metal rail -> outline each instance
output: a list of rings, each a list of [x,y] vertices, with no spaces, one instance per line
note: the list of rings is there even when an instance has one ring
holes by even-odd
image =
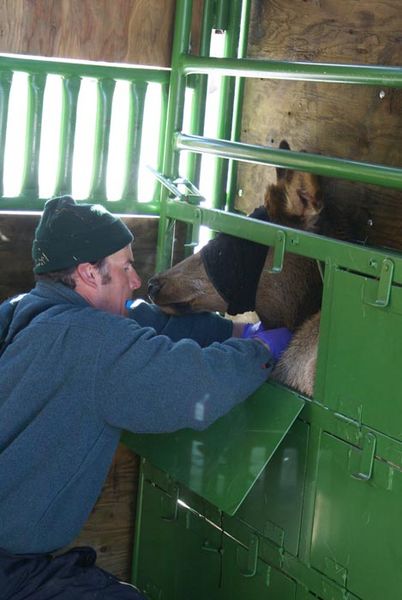
[[[21,190],[17,197],[8,198],[3,196],[3,182],[1,186],[0,210],[42,210],[46,198],[39,198],[39,162],[42,124],[46,117],[43,113],[43,104],[48,75],[60,76],[62,84],[62,108],[60,122],[60,141],[58,151],[58,162],[54,195],[71,193],[75,138],[77,125],[77,110],[82,80],[86,78],[96,80],[97,99],[92,111],[97,115],[93,148],[93,162],[91,182],[87,200],[106,204],[112,212],[157,214],[159,210],[159,199],[155,195],[148,203],[138,196],[138,187],[140,152],[145,137],[142,130],[146,94],[150,82],[161,85],[162,107],[162,118],[166,110],[167,94],[170,78],[170,69],[56,60],[0,55],[0,182],[4,180],[4,157],[10,94],[14,73],[27,73],[28,101],[24,147],[20,150],[24,156],[24,168]],[[124,158],[123,193],[119,200],[108,202],[106,191],[106,180],[109,157],[110,127],[116,81],[128,81],[128,98],[129,113],[127,123],[127,145]],[[161,169],[163,152],[159,151],[157,169]],[[161,127],[160,144],[164,142],[163,131]]]

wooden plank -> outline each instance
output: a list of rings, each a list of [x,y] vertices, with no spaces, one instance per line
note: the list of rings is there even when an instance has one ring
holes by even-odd
[[[402,166],[402,149],[399,142],[402,134],[402,90],[381,89],[377,87],[261,80],[247,80],[241,139],[246,142],[276,147],[282,139],[287,139],[293,149],[393,166]],[[286,0],[256,1],[252,5],[252,14],[248,53],[249,57],[285,60],[395,65],[402,65],[402,49],[399,39],[402,26],[402,15],[397,0],[374,2],[370,0]],[[342,206],[362,209],[373,224],[365,228],[368,244],[397,248],[402,248],[402,204],[400,192],[334,179],[326,179],[321,183],[326,197]],[[275,181],[275,168],[241,164],[239,168],[239,187],[242,191],[236,199],[236,206],[245,213],[262,203],[266,184]]]
[[[15,53],[115,62],[122,62],[163,66],[169,66],[170,60],[175,4],[175,0],[121,0],[114,2],[107,0],[37,0],[30,2],[23,0],[6,0],[0,4],[0,52]]]
[[[138,457],[124,446],[119,445],[112,465],[100,496],[87,522],[79,535],[69,547],[89,545],[95,549],[98,557],[97,564],[123,581],[129,581],[131,574],[132,546],[134,537],[134,530],[137,490],[139,461]]]
[[[10,296],[30,289],[34,283],[32,271],[31,246],[39,215],[9,215],[0,213],[0,301]],[[135,235],[134,250],[136,265],[142,281],[142,286],[136,293],[136,297],[147,297],[147,281],[155,273],[155,256],[157,240],[158,219],[150,217],[124,217],[125,222]]]

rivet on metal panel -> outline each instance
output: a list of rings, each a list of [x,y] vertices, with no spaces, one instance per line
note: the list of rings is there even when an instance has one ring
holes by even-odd
[[[278,273],[282,271],[283,267],[284,255],[285,251],[286,239],[286,233],[282,230],[278,230],[276,234],[276,240],[274,246],[274,250],[273,263],[272,267],[268,272],[274,273]]]
[[[388,306],[389,302],[392,285],[393,274],[394,270],[394,264],[392,260],[385,258],[382,263],[381,271],[380,276],[376,300],[373,302],[368,302],[370,305],[381,308]]]
[[[247,552],[247,566],[245,570],[240,568],[240,571],[243,576],[249,578],[254,577],[257,571],[257,565],[259,549],[259,539],[257,535],[251,533],[248,551],[243,549],[237,548],[237,563],[239,564],[239,552]]]
[[[361,456],[360,469],[358,472],[352,473],[352,477],[359,480],[366,481],[370,480],[372,476],[374,461],[375,457],[376,443],[376,436],[370,432],[366,432],[363,439],[363,443]]]

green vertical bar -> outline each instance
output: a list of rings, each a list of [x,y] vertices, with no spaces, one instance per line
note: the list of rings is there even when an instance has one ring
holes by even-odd
[[[235,82],[234,78],[228,77],[222,77],[220,98],[219,113],[217,136],[220,139],[230,139],[232,129],[233,109]],[[230,11],[230,23],[226,35],[224,57],[237,58],[240,32],[241,11],[242,5],[241,0],[233,0]],[[213,190],[212,202],[212,206],[216,208],[224,208],[226,201],[226,188],[228,168],[228,162],[220,157],[216,162]]]
[[[98,81],[98,97],[97,114],[95,134],[93,171],[91,187],[89,197],[99,202],[106,202],[106,182],[108,151],[108,145],[110,134],[110,128],[113,96],[115,85],[115,79],[103,78]]]
[[[180,65],[181,56],[189,51],[192,9],[192,0],[178,0],[176,6],[175,33],[173,44],[172,61],[172,66],[167,114],[166,137],[164,152],[163,174],[169,178],[175,178],[178,172],[179,155],[174,149],[174,133],[182,128],[185,90],[185,79],[181,72]],[[161,205],[158,240],[157,257],[157,271],[167,267],[171,262],[174,232],[174,223],[167,217],[166,210],[167,191],[164,187],[161,194]]]
[[[241,137],[242,112],[244,95],[245,81],[243,77],[235,77],[235,83],[231,140],[235,141],[239,141]],[[247,54],[248,37],[251,8],[251,0],[243,0],[239,42],[239,58],[244,58]],[[233,211],[235,207],[235,202],[237,183],[238,165],[237,161],[230,160],[228,164],[226,206],[229,211]]]
[[[159,139],[156,170],[161,173],[163,169],[163,156],[166,139],[166,132],[167,110],[169,90],[169,84],[161,84],[161,111],[160,118]],[[162,190],[162,185],[156,180],[152,204],[156,205],[160,208]]]
[[[196,75],[194,79],[195,83],[193,100],[191,109],[190,128],[191,133],[203,135],[204,125],[208,79],[208,75]],[[212,31],[215,5],[214,0],[205,0],[203,11],[203,19],[201,32],[200,49],[200,56],[209,56],[210,52],[211,36]],[[188,179],[198,186],[200,173],[201,155],[190,153],[188,159],[188,169],[186,175]]]
[[[227,30],[229,26],[230,13],[231,3],[229,0],[216,0],[216,7],[215,28],[218,30]]]
[[[208,81],[208,75],[196,75],[194,78],[194,92],[191,110],[190,125],[190,131],[195,134],[203,135],[204,129]],[[213,25],[215,4],[214,0],[205,0],[203,10],[203,18],[201,31],[200,48],[200,56],[210,56],[211,37]],[[196,186],[199,186],[201,163],[201,154],[189,153],[188,157],[186,177]],[[187,226],[185,256],[190,255],[193,251],[194,246],[198,243],[200,227],[194,224]]]
[[[62,93],[62,109],[61,113],[59,159],[58,169],[55,192],[56,195],[71,194],[72,190],[72,173],[75,135],[77,114],[78,98],[81,82],[81,78],[77,76],[67,76],[62,79],[63,90]]]
[[[142,132],[145,101],[148,85],[145,81],[135,82],[130,82],[129,114],[127,148],[126,161],[126,174],[123,189],[123,202],[133,210],[138,201],[138,182],[140,155],[142,139]]]
[[[46,74],[35,74],[28,74],[28,98],[27,117],[24,170],[21,196],[29,196],[34,199],[38,197],[39,193],[39,184],[38,179],[40,144],[44,93],[46,81]]]
[[[0,74],[0,196],[3,196],[3,190],[4,160],[7,124],[9,99],[12,77],[12,71],[2,71]]]

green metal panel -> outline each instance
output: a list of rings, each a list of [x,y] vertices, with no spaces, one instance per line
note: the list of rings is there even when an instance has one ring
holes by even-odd
[[[231,538],[225,535],[223,539],[222,568],[222,586],[220,598],[234,600],[264,600],[296,600],[296,583],[278,570],[260,560],[258,556],[258,540],[248,550]]]
[[[124,442],[140,455],[147,458],[158,467],[199,495],[229,514],[233,515],[272,456],[303,407],[305,401],[293,393],[265,383],[245,402],[239,405],[204,431],[183,430],[172,434],[145,435],[125,434]]]
[[[292,554],[297,555],[298,551],[304,490],[307,446],[308,440],[308,425],[297,419],[271,460],[258,479],[237,512],[235,517]],[[227,526],[226,518],[223,525]]]
[[[323,319],[325,323],[325,336],[320,342],[325,348],[325,355],[320,366],[322,380],[316,388],[316,397],[331,409],[394,437],[402,440],[402,425],[400,407],[402,388],[401,378],[402,364],[401,348],[402,330],[402,287],[389,285],[390,292],[388,305],[384,306],[380,303],[383,294],[381,281],[333,268],[331,301],[325,304]]]
[[[363,481],[355,476],[360,470],[364,452],[328,434],[323,434],[319,455],[314,520],[311,542],[311,565],[364,600],[395,600],[401,596],[402,582],[402,547],[401,543],[402,533],[402,473],[391,465],[381,460],[375,460],[371,478],[367,481]]]
[[[128,146],[125,159],[124,192],[121,199],[108,202],[106,195],[106,175],[109,158],[109,139],[114,87],[117,80],[129,81],[132,92],[140,94],[150,82],[160,84],[165,96],[170,82],[170,69],[68,61],[49,60],[27,57],[0,55],[1,74],[0,83],[0,175],[3,170],[5,138],[9,104],[10,85],[14,72],[28,73],[28,102],[26,135],[24,153],[25,160],[21,194],[17,197],[10,198],[2,196],[0,200],[0,210],[42,210],[46,198],[39,198],[38,175],[44,93],[48,75],[60,76],[63,80],[62,107],[60,122],[60,141],[54,194],[71,193],[72,170],[80,83],[83,78],[91,78],[97,80],[98,94],[97,106],[92,107],[97,116],[97,121],[93,151],[94,156],[91,189],[87,199],[105,204],[112,212],[128,212],[141,214],[158,214],[159,204],[156,198],[142,200],[137,193],[137,177],[140,154],[142,117],[141,98],[133,110],[133,96],[130,101],[130,116],[128,120]],[[162,124],[167,125],[163,116],[166,110],[166,100],[162,105]],[[161,168],[161,152],[159,147],[158,168]],[[160,136],[160,146],[164,143],[164,130]],[[44,113],[43,122],[48,117]]]
[[[350,243],[342,242],[312,233],[272,224],[267,222],[263,222],[247,217],[192,205],[190,203],[177,200],[169,200],[166,207],[167,213],[170,217],[192,223],[207,226],[217,231],[222,231],[226,233],[263,244],[273,246],[277,244],[286,251],[316,259],[328,264],[334,263],[355,271],[359,271],[373,277],[380,277],[384,259],[392,260],[394,266],[392,275],[394,283],[402,284],[402,254],[394,251],[386,252]],[[286,238],[281,242],[282,234]]]
[[[221,563],[220,555],[221,531],[191,511],[182,506],[177,506],[176,513],[172,512],[172,497],[147,481],[143,481],[140,513],[137,518],[137,546],[139,550],[134,557],[134,583],[145,592],[149,600],[201,600],[218,598]]]

